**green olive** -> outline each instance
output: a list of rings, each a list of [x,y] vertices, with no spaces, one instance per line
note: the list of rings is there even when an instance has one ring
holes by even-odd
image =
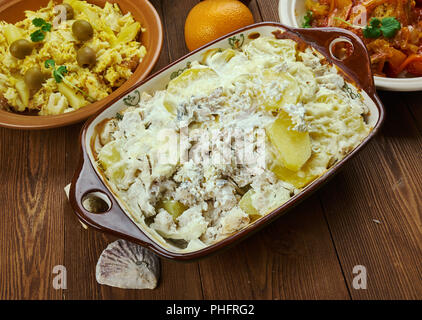
[[[16,58],[19,59],[25,59],[25,57],[31,54],[33,49],[33,44],[29,41],[24,39],[20,39],[15,41],[11,44],[9,49],[11,54]]]
[[[74,10],[72,6],[66,3],[62,3],[62,6],[64,6],[66,10],[66,20],[72,20],[74,17]]]
[[[79,65],[80,66],[84,68],[89,67],[93,67],[96,63],[96,52],[91,48],[86,46],[78,50],[77,55],[77,61]]]
[[[84,20],[78,20],[73,23],[72,28],[73,33],[76,38],[81,41],[86,41],[92,38],[94,33],[93,29],[91,25],[88,21]]]
[[[42,84],[45,80],[44,75],[41,70],[37,67],[32,67],[34,68],[27,69],[29,70],[25,73],[24,80],[28,87],[32,90],[38,90],[41,88]]]

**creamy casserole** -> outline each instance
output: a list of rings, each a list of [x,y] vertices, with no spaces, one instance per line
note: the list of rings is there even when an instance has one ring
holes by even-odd
[[[125,206],[133,221],[162,243],[182,251],[194,251],[217,242],[238,231],[277,208],[298,193],[357,146],[367,137],[371,129],[364,120],[369,111],[358,94],[348,85],[335,67],[327,63],[321,54],[309,47],[301,51],[294,40],[260,37],[237,49],[213,49],[206,52],[202,60],[190,63],[185,70],[179,71],[164,90],[142,94],[139,105],[124,110],[98,127],[98,138],[95,145],[99,167],[103,172],[111,188]]]
[[[74,111],[105,98],[122,85],[130,78],[146,54],[146,47],[137,39],[140,32],[145,31],[130,13],[123,14],[118,4],[105,3],[104,8],[80,0],[66,0],[62,3],[68,6],[71,16],[61,17],[58,2],[50,1],[47,6],[36,11],[25,11],[25,19],[13,25],[0,20],[0,110],[29,114],[37,114],[43,116],[64,114]],[[17,57],[12,53],[14,44],[21,43],[14,49],[20,53],[25,47],[22,43],[30,46],[26,56]],[[78,22],[85,26],[76,33],[73,28]],[[84,36],[92,31],[91,37],[82,41],[78,36]]]

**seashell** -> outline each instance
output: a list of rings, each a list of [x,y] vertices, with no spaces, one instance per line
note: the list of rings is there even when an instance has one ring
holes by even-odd
[[[126,289],[153,289],[157,286],[160,273],[160,262],[157,256],[143,247],[124,240],[118,240],[108,245],[108,246],[102,253],[98,261],[96,268],[96,280],[100,284]]]

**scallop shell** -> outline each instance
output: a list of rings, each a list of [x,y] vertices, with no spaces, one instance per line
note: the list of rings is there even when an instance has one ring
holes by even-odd
[[[108,246],[102,253],[98,261],[96,268],[96,278],[98,283],[114,287],[126,289],[153,289],[157,286],[160,273],[160,262],[157,256],[144,247],[122,240],[118,240],[108,245]]]

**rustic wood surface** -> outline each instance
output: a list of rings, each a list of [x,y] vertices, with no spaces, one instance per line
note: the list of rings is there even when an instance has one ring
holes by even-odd
[[[100,253],[114,238],[94,231],[83,229],[72,213],[62,188],[71,180],[78,158],[78,135],[82,124],[56,130],[28,132],[0,129],[0,242],[0,299],[279,299],[422,299],[422,93],[379,93],[387,108],[387,119],[381,133],[326,186],[305,202],[270,226],[232,249],[198,262],[184,263],[162,261],[162,276],[158,289],[150,291],[123,290],[97,285],[95,278],[95,266]],[[154,4],[161,16],[165,30],[165,44],[156,71],[187,53],[182,29],[188,11],[198,0],[154,0]],[[257,21],[278,21],[277,0],[253,0],[249,5]],[[353,289],[353,268],[357,265],[366,266],[368,274],[367,290]],[[56,264],[67,267],[67,290],[53,289],[53,268]]]

